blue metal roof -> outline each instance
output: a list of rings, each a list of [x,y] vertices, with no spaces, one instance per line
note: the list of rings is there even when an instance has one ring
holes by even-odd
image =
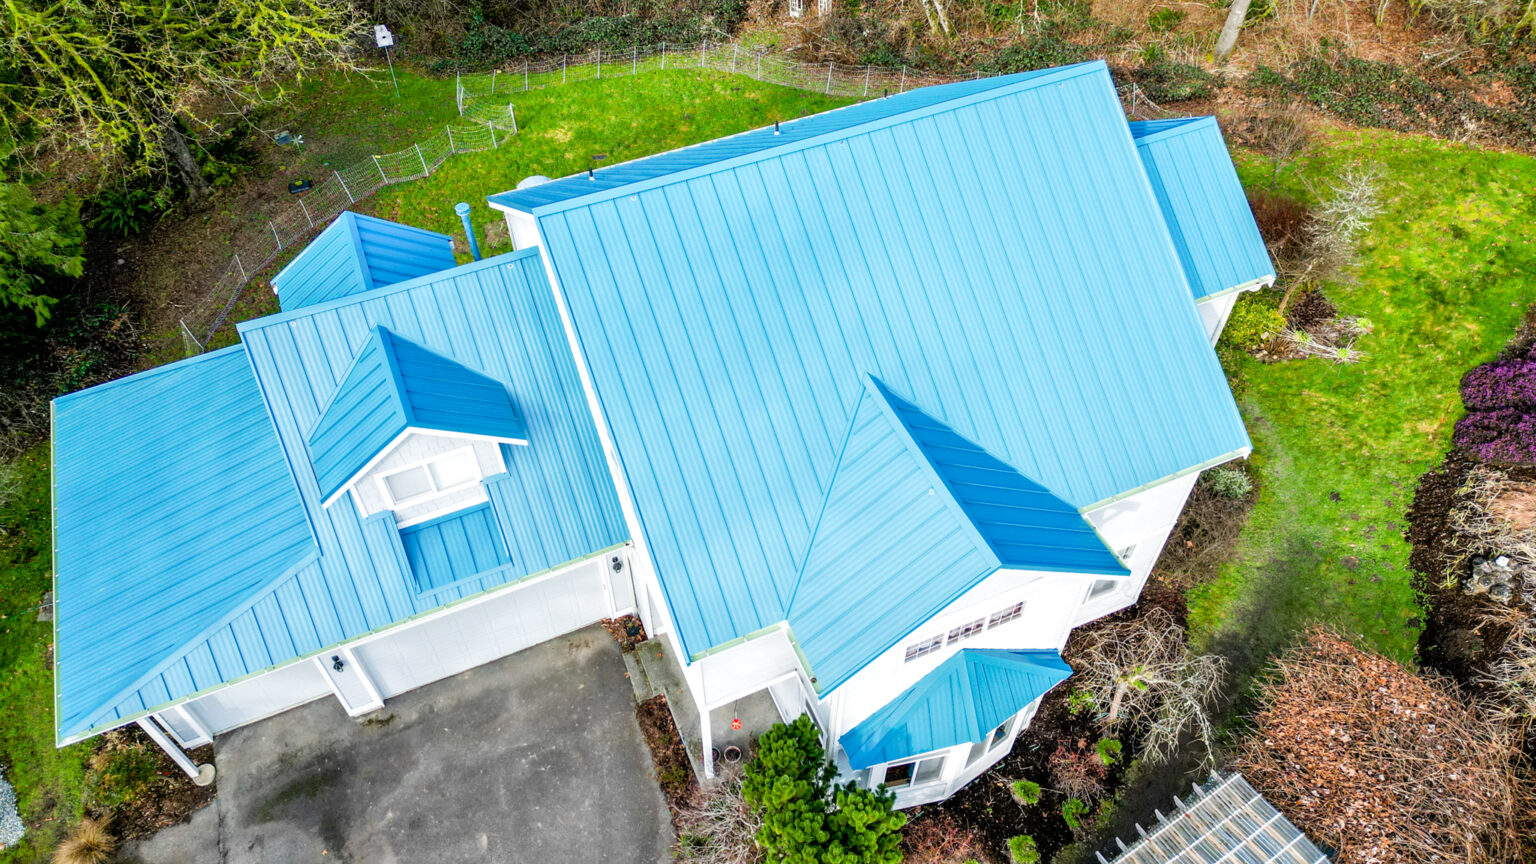
[[[853,769],[893,762],[966,743],[982,742],[992,731],[1073,673],[1055,650],[962,649],[840,738]]]
[[[1000,567],[1124,575],[1127,571],[1076,510],[870,378],[857,404],[785,617],[822,693],[830,691]]]
[[[1213,117],[1129,123],[1133,137],[1196,298],[1203,299],[1274,277],[1273,264],[1257,227],[1217,122]]]
[[[61,737],[84,731],[99,712],[133,692],[156,666],[247,605],[254,592],[315,557],[316,542],[244,348],[239,345],[58,398],[54,402],[54,534],[57,581],[57,728]]]
[[[163,659],[145,655],[132,664],[140,680],[117,700],[74,712],[60,739],[81,738],[127,719],[529,576],[612,549],[628,539],[624,522],[545,271],[535,251],[500,256],[396,285],[240,324],[243,345],[229,351],[247,365],[246,393],[259,386],[261,400],[239,403],[263,421],[279,449],[256,447],[238,436],[229,382],[202,380],[174,393],[174,409],[147,398],[113,410],[98,410],[73,428],[66,418],[56,445],[62,461],[85,462],[115,448],[117,437],[154,436],[179,471],[189,449],[224,447],[240,459],[274,458],[319,556],[286,575],[275,562],[259,579],[220,579],[247,543],[268,544],[283,520],[249,519],[241,491],[256,480],[227,470],[214,481],[191,462],[199,494],[131,523],[135,534],[114,552],[140,544],[167,555],[173,539],[207,549],[183,590],[155,596],[122,579],[98,582],[102,604],[156,603],[154,616],[124,628],[118,648],[164,627],[187,625],[186,637]],[[435,354],[489,377],[515,395],[530,446],[501,445],[507,472],[485,480],[490,503],[509,563],[422,591],[391,513],[362,519],[354,506],[323,507],[318,478],[308,456],[307,434],[378,326]],[[85,594],[62,576],[87,529],[66,527],[91,515],[60,497],[61,626]],[[73,645],[110,637],[120,619],[102,615]],[[110,688],[77,694],[74,677],[60,676],[61,697],[88,703]],[[158,411],[188,412],[198,423],[184,426],[157,423]],[[123,483],[124,463],[103,467],[100,483]],[[72,398],[91,399],[117,382]],[[61,663],[67,664],[72,647],[61,642]],[[181,368],[179,364],[147,374],[154,377]],[[180,435],[159,435],[164,428],[183,429]],[[188,363],[217,362],[218,353]],[[430,562],[428,581],[442,578]],[[227,608],[212,601],[228,593]]]
[[[1180,260],[1128,129],[1107,67],[1095,62],[1031,76],[775,148],[540,207],[535,216],[684,648],[691,656],[781,622],[869,373],[976,445],[1080,510],[1238,454],[1250,443],[1199,319]]]
[[[307,441],[323,497],[328,500],[342,489],[408,428],[496,438],[514,443],[526,443],[528,433],[504,384],[397,336],[382,326],[376,326],[329,400]]]
[[[467,579],[481,576],[512,563],[492,506],[488,503],[400,530],[403,549],[420,591],[433,591]]]
[[[533,187],[489,195],[489,203],[526,213],[549,204],[565,204],[589,195],[741,157],[752,157],[776,148],[795,145],[825,134],[838,132],[969,95],[981,93],[1051,74],[1056,70],[1041,70],[1005,76],[983,78],[911,90],[758,129],[564,178]]]
[[[455,267],[451,236],[346,211],[341,214],[272,279],[282,310],[289,311],[371,290]]]

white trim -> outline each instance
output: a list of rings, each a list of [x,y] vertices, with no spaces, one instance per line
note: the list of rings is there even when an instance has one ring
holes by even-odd
[[[522,446],[528,446],[528,439],[492,436],[470,433],[452,433],[412,426],[408,426],[384,446],[361,468],[357,471],[334,493],[322,500],[322,509],[330,507],[334,502],[353,488],[359,479],[365,476],[408,437],[413,434],[443,438],[493,442]]]
[[[191,778],[195,780],[201,775],[199,769],[186,754],[166,733],[150,715],[139,719],[135,722],[172,760],[185,773]]]
[[[337,700],[349,716],[356,717],[383,708],[383,699],[348,645],[337,650],[334,657],[341,658],[346,665],[354,669],[368,696],[368,701],[354,705],[342,692],[335,676],[345,672],[337,672],[328,664],[334,661],[317,654],[312,659],[331,689]]]
[[[191,740],[184,740],[176,731],[175,727],[168,723],[164,722],[162,715],[168,712],[160,712],[154,715],[181,747],[191,749],[212,743],[213,735],[206,725],[193,712],[185,702],[174,706],[168,711],[176,711],[195,734]]]

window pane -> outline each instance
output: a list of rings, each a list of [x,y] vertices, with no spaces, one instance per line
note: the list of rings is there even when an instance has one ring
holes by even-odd
[[[944,635],[939,635],[923,641],[907,646],[904,659],[908,662],[936,651],[944,646]]]
[[[937,757],[929,759],[922,760],[918,765],[913,784],[921,784],[939,780],[942,776],[944,757]]]
[[[433,491],[433,487],[425,469],[421,467],[416,467],[388,475],[383,479],[393,500],[397,503],[429,493]]]
[[[989,617],[988,627],[989,629],[1019,618],[1021,615],[1024,603],[1020,602],[994,613]]]
[[[430,464],[430,468],[438,489],[448,489],[474,482],[479,479],[473,451],[462,451],[446,455]]]
[[[972,745],[967,758],[966,765],[968,767],[974,766],[988,751],[988,742],[981,742]]]
[[[993,747],[1005,741],[1009,736],[1012,726],[1014,718],[1009,718],[993,732],[990,740]]]
[[[948,642],[952,644],[982,631],[985,625],[985,618],[977,619],[953,630],[948,635]]]
[[[890,788],[897,788],[905,786],[912,782],[914,763],[901,763],[888,766],[885,770],[884,785]]]
[[[1118,584],[1116,580],[1096,580],[1092,586],[1089,595],[1089,599],[1095,599],[1105,595],[1113,591]]]

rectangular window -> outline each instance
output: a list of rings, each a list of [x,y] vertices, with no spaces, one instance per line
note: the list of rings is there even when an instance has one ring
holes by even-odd
[[[981,632],[985,626],[986,619],[982,618],[973,621],[951,630],[948,635],[948,644],[953,644]]]
[[[989,617],[987,627],[990,629],[1014,620],[1021,616],[1024,604],[1020,602],[994,613]]]
[[[1116,588],[1119,583],[1117,580],[1107,579],[1101,579],[1094,582],[1091,587],[1088,596],[1089,600],[1097,599],[1112,592]]]
[[[427,499],[473,485],[481,479],[479,466],[472,448],[465,447],[442,455],[430,460],[381,475],[379,479],[386,496],[394,507],[417,503]]]
[[[936,756],[924,759],[888,765],[885,770],[883,784],[888,788],[894,789],[931,783],[942,779],[944,756]]]
[[[906,647],[905,663],[937,651],[944,646],[944,635],[938,635]]]

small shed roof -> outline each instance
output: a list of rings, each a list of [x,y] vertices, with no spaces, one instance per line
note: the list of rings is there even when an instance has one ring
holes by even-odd
[[[979,742],[1011,716],[1019,712],[1073,672],[1055,650],[962,649],[887,704],[839,738],[854,769],[896,761],[969,742]]]
[[[1274,268],[1214,116],[1157,121],[1129,122],[1130,129],[1196,299],[1204,299],[1273,279]]]
[[[828,692],[999,568],[1122,575],[1128,572],[1076,509],[867,375],[864,393],[857,404],[786,615],[819,692]]]
[[[1330,858],[1252,787],[1240,774],[1214,774],[1205,784],[1195,786],[1190,801],[1175,797],[1176,811],[1166,816],[1156,810],[1158,824],[1149,831],[1137,826],[1139,839],[1129,845],[1116,839],[1120,852],[1111,859],[1098,852],[1100,864],[1227,864],[1329,864]]]
[[[406,430],[420,430],[494,438],[511,443],[527,443],[527,430],[507,389],[501,382],[395,335],[382,325],[375,326],[308,436],[308,446],[323,497],[329,500],[346,486]]]
[[[452,238],[446,235],[345,210],[272,279],[282,310],[289,311],[382,287],[455,267]]]
[[[317,545],[244,346],[239,345],[58,398],[54,403],[53,469],[57,587],[57,723],[61,738],[84,730],[104,706],[111,706],[143,684],[157,666],[248,603],[253,592],[314,559]]]

